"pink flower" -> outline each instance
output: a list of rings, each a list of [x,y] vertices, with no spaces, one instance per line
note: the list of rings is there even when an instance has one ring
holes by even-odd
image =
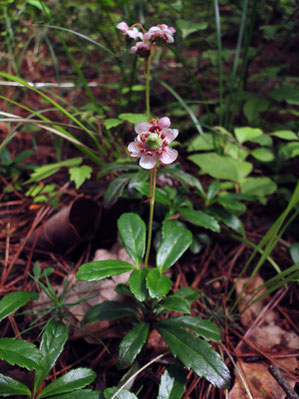
[[[145,58],[149,56],[151,51],[151,49],[150,45],[142,41],[143,42],[138,42],[130,49],[130,53],[136,53],[141,57]]]
[[[173,43],[174,41],[173,34],[174,34],[176,30],[172,27],[168,27],[167,25],[163,24],[155,26],[154,26],[150,28],[148,32],[144,34],[144,40],[154,43],[157,40],[162,39],[162,40],[167,42],[168,43]]]
[[[159,160],[163,164],[169,164],[175,161],[178,155],[178,151],[168,146],[178,135],[178,130],[169,128],[170,124],[170,120],[168,117],[164,117],[156,120],[151,120],[151,122],[140,122],[135,125],[135,132],[138,134],[134,141],[128,145],[128,150],[130,153],[131,157],[140,157],[139,165],[145,169],[153,169]]]
[[[117,26],[117,28],[121,30],[121,32],[133,39],[137,40],[139,37],[142,41],[143,39],[143,35],[136,27],[130,28],[129,27],[126,22],[120,22]]]

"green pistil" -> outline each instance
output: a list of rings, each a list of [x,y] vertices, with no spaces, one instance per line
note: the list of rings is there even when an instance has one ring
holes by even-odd
[[[162,144],[162,141],[159,135],[155,133],[150,133],[145,142],[146,147],[151,150],[156,150],[160,148]]]

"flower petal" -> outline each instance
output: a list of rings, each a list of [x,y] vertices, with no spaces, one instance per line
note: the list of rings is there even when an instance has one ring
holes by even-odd
[[[140,160],[139,163],[140,166],[145,169],[151,169],[156,165],[157,161],[155,157],[150,155],[143,155]]]
[[[126,33],[129,28],[129,27],[126,22],[120,22],[117,26],[118,30],[119,29],[124,33]]]
[[[128,146],[127,148],[130,153],[130,156],[133,157],[138,157],[142,155],[140,154],[142,154],[140,149],[135,142],[131,142]]]
[[[161,129],[169,128],[167,127],[169,127],[171,123],[169,118],[168,117],[164,117],[160,119],[159,118],[158,125]]]
[[[161,162],[164,164],[169,164],[175,161],[178,155],[178,151],[172,148],[168,147],[166,147],[165,150],[160,157]]]
[[[149,123],[145,121],[144,122],[140,122],[136,123],[135,128],[134,126],[135,130],[135,131],[137,134],[149,132],[150,129],[152,125]]]
[[[178,129],[163,129],[160,134],[164,134],[165,136],[165,140],[166,140],[168,144],[172,142],[177,137],[179,132]]]

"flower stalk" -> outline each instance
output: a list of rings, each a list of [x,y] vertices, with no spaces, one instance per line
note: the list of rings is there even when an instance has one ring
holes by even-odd
[[[146,109],[146,113],[147,119],[149,122],[151,118],[150,109],[150,78],[151,60],[151,55],[150,55],[146,58],[145,59],[145,80],[146,86],[145,95]]]
[[[148,230],[147,245],[145,259],[144,263],[144,267],[147,267],[148,265],[149,256],[150,252],[152,236],[153,218],[154,214],[155,196],[156,183],[157,169],[157,165],[155,165],[155,166],[152,170],[151,168],[150,177],[149,197],[150,203],[149,223]]]

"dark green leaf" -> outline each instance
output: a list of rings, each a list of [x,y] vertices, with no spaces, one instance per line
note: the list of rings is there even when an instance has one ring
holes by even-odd
[[[166,295],[167,295],[171,288],[172,283],[169,277],[165,275],[161,274],[159,270],[155,268],[155,269],[150,270],[146,278],[146,286],[149,292],[150,297],[153,298],[160,298]]]
[[[146,228],[145,224],[138,214],[131,213],[126,213],[121,215],[117,222],[120,235],[125,248],[127,252],[138,268],[142,261],[145,252],[146,240]]]
[[[24,395],[30,397],[31,393],[28,387],[22,383],[8,376],[4,375],[0,373],[0,396],[3,397],[9,396]]]
[[[164,190],[157,187],[156,186],[155,193],[155,200],[160,203],[166,206],[170,206],[170,202],[169,197],[165,191]],[[143,195],[147,197],[149,197],[149,182],[139,181],[134,184],[134,188]]]
[[[298,89],[294,87],[282,87],[275,89],[268,94],[273,98],[278,101],[285,101],[290,104],[297,105],[299,105],[299,96]]]
[[[175,326],[187,328],[193,330],[197,336],[201,336],[206,339],[216,342],[220,342],[221,340],[220,332],[216,324],[213,323],[208,320],[204,320],[193,316],[184,315],[186,316],[179,316],[170,318],[164,320],[159,323],[161,325],[165,325],[170,327],[172,326],[177,327]]]
[[[192,242],[192,235],[190,231],[185,228],[177,227],[168,232],[157,252],[156,260],[157,266],[160,270],[162,272],[166,271],[169,268],[177,261],[188,248]]]
[[[20,292],[12,292],[6,295],[1,299],[0,304],[0,321],[6,317],[10,314],[14,312],[18,309],[23,306],[29,301],[38,299],[38,294],[36,293],[32,293],[24,292],[18,291]]]
[[[120,344],[119,351],[119,356],[118,361],[119,359],[120,366],[124,368],[130,366],[134,361],[137,355],[139,354],[147,339],[149,331],[149,324],[144,322],[140,322],[131,330],[129,332],[123,339]]]
[[[295,243],[293,243],[290,247],[290,254],[294,263],[294,264],[298,264],[299,262],[299,243],[297,242]]]
[[[234,214],[239,215],[243,214],[246,210],[246,206],[242,203],[238,202],[238,201],[231,198],[229,197],[231,196],[222,196],[217,198],[217,202],[221,205],[222,205],[225,210]]]
[[[114,275],[121,274],[134,269],[133,265],[127,262],[119,260],[104,260],[102,261],[96,261],[85,264],[81,266],[76,274],[76,278],[79,280],[88,281],[97,281]]]
[[[144,268],[140,270],[134,270],[131,274],[129,280],[129,284],[130,290],[134,295],[138,301],[145,301],[147,297],[148,293],[146,286],[146,277],[149,271],[147,268]]]
[[[185,299],[179,296],[173,295],[171,295],[164,299],[159,302],[159,305],[163,307],[165,309],[169,311],[179,312],[184,313],[190,313],[190,306],[189,302]]]
[[[213,231],[220,232],[220,227],[216,219],[213,217],[201,211],[195,210],[188,208],[184,208],[182,207],[177,209],[183,219],[195,225],[196,225],[209,229]]]
[[[180,399],[183,395],[185,391],[185,387],[187,374],[186,370],[180,365],[176,365],[174,366],[169,366],[162,375],[157,399]]]
[[[136,318],[138,314],[136,308],[125,302],[111,301],[105,301],[89,309],[86,313],[82,321],[82,324],[89,324],[100,321],[107,320],[109,321],[117,319],[131,316]]]
[[[138,399],[137,396],[127,390],[123,389],[125,390],[121,390],[116,396],[115,399]],[[117,387],[116,387],[105,388],[104,393],[105,399],[111,399],[111,398],[119,388]]]
[[[105,208],[109,208],[110,207],[117,202],[118,199],[122,194],[126,186],[131,178],[131,176],[126,175],[122,175],[113,180],[109,185],[104,195],[104,199],[103,203]]]
[[[47,325],[43,334],[39,350],[42,354],[42,360],[39,367],[36,371],[34,381],[34,388],[35,392],[36,392],[55,363],[57,359],[61,353],[67,340],[68,336],[68,327],[64,323],[54,320],[50,320]]]
[[[43,398],[65,393],[66,393],[80,389],[93,382],[96,377],[96,373],[92,370],[87,368],[78,368],[72,370],[66,374],[60,377],[45,387],[42,391],[38,398]]]
[[[141,168],[138,164],[131,162],[113,162],[107,164],[102,167],[101,168],[100,172],[97,174],[97,178],[100,178],[110,173],[113,173],[117,171],[122,171],[120,172],[127,171],[137,171]]]
[[[12,365],[17,365],[25,368],[29,370],[36,370],[40,367],[40,363],[42,359],[42,355],[41,354],[34,344],[23,340],[19,340],[12,338],[0,338],[0,359],[5,361]]]
[[[214,180],[209,186],[207,196],[207,200],[210,201],[214,199],[220,190],[221,186],[219,181],[218,180]]]
[[[115,292],[119,293],[126,296],[133,297],[133,296],[128,285],[126,284],[121,283],[117,285],[114,290],[115,290]]]
[[[245,237],[245,230],[243,224],[239,218],[237,216],[225,211],[226,210],[215,208],[210,209],[210,210],[214,215],[220,221],[230,228],[236,231],[244,237]]]
[[[177,164],[173,164],[173,165],[168,166],[163,169],[165,172],[171,174],[174,178],[182,183],[193,187],[197,189],[197,190],[200,194],[202,198],[205,198],[205,193],[202,186],[200,182],[197,178],[190,174],[188,174],[182,171],[182,170],[178,168]],[[199,136],[197,137],[203,137],[203,135]]]
[[[219,354],[212,349],[208,343],[196,337],[191,333],[178,326],[163,326],[159,323],[157,327],[158,332],[160,333],[174,356],[179,358],[185,366],[189,369],[191,368],[199,377],[204,377],[212,384],[223,389],[227,389],[230,382],[230,374],[228,368],[223,362]]]
[[[201,293],[190,287],[185,287],[181,289],[180,289],[174,293],[176,294],[174,295],[182,297],[188,301],[190,303],[192,303],[201,297]]]
[[[55,395],[54,399],[104,399],[104,395],[99,391],[88,389],[80,389],[75,391],[64,394],[59,395]]]

